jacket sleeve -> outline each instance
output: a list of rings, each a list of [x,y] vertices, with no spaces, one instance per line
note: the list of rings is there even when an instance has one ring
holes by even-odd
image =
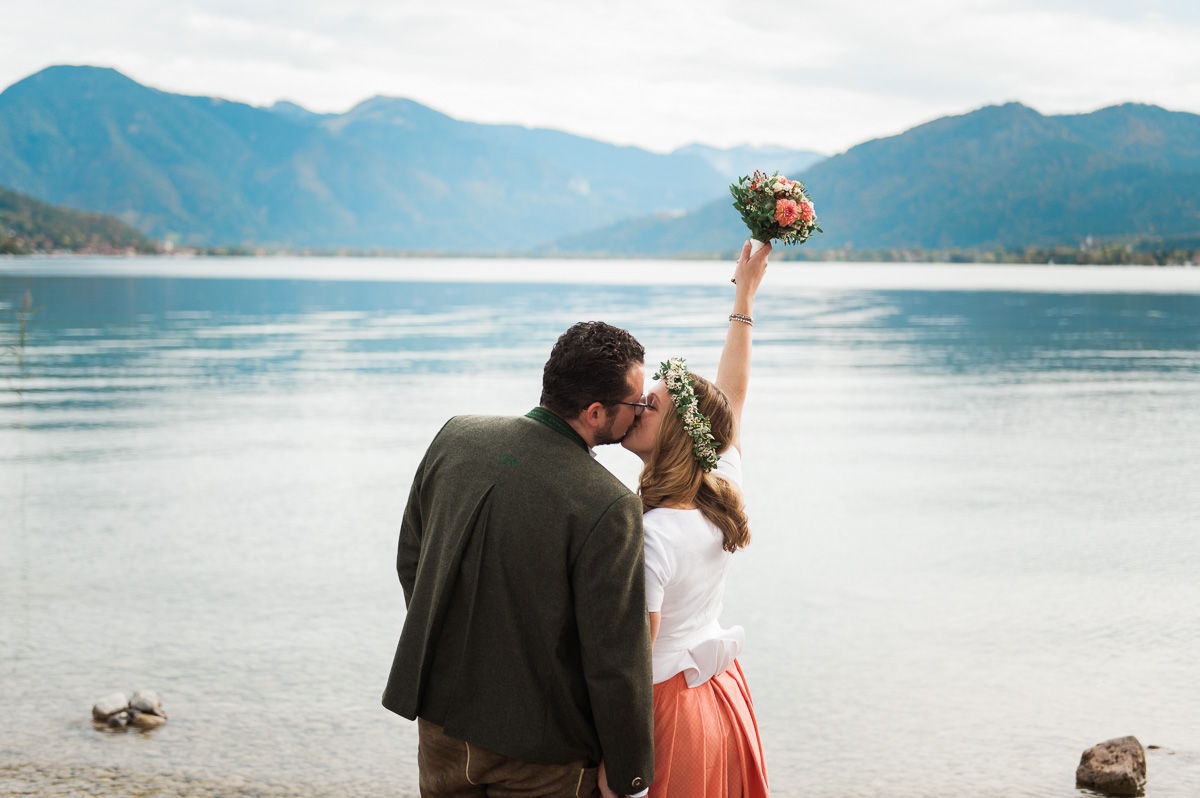
[[[403,517],[400,530],[397,559],[397,571],[404,594],[406,609],[411,601],[419,562],[423,530],[421,501],[426,462],[430,458],[427,450],[416,471]]]
[[[397,557],[397,570],[407,608],[411,600],[417,573],[424,531],[424,520],[422,503],[425,492],[425,482],[428,466],[443,435],[456,419],[451,417],[442,427],[432,441],[416,470],[401,524]]]
[[[653,706],[651,650],[645,588],[641,502],[634,494],[626,494],[607,509],[589,534],[571,572],[585,676],[596,729],[606,765],[609,786],[621,795],[642,792],[653,780]]]

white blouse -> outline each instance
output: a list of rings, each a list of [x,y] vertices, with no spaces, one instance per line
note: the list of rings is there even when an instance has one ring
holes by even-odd
[[[648,611],[661,613],[659,630],[653,649],[653,681],[656,685],[684,672],[688,687],[698,686],[729,668],[744,646],[744,629],[738,625],[726,630],[719,625],[726,576],[732,563],[732,553],[723,550],[723,533],[698,510],[656,508],[644,514],[646,581]],[[741,454],[732,445],[720,458],[715,472],[727,478],[740,490],[742,474]]]

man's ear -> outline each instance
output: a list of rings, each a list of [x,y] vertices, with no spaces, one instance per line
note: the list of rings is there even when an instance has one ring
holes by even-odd
[[[603,403],[599,402],[594,402],[582,411],[581,417],[584,423],[591,428],[599,428],[603,426],[607,419]]]

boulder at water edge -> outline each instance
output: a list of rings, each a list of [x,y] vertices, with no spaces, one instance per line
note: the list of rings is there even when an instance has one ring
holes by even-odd
[[[128,701],[123,693],[115,693],[97,700],[92,708],[93,718],[99,722],[104,722],[110,717],[126,710],[129,706]]]
[[[1092,747],[1083,752],[1076,774],[1077,788],[1086,788],[1114,795],[1139,795],[1145,786],[1147,770],[1144,749],[1136,737],[1129,736],[1110,740]]]

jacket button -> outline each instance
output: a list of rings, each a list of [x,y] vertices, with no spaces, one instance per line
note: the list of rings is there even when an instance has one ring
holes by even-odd
[[[643,786],[644,783],[642,777],[635,777],[632,781],[632,787],[636,790],[640,790]]]

